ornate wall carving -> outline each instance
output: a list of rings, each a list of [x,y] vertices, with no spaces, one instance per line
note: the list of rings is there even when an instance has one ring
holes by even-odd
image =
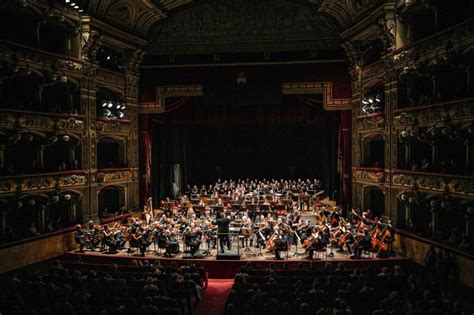
[[[42,174],[30,176],[17,176],[5,177],[0,179],[0,193],[13,193],[19,191],[27,192],[26,191],[42,190],[44,189],[49,190],[57,188],[80,187],[87,185],[87,177],[83,174],[54,174]]]
[[[340,30],[336,22],[319,12],[317,6],[303,4],[282,0],[262,0],[258,1],[242,0],[223,0],[218,2],[204,2],[186,10],[182,10],[157,23],[150,41],[150,54],[178,54],[223,52],[287,51],[289,50],[338,49],[340,44],[338,37]],[[284,42],[280,38],[285,38]]]
[[[470,196],[474,196],[474,180],[473,178],[440,174],[414,173],[395,173],[392,177],[392,185],[395,186],[409,188],[417,187],[418,189],[436,193],[451,193],[457,195]]]
[[[372,170],[353,168],[353,178],[355,181],[362,182],[366,182],[378,184],[382,184],[384,183],[385,175],[384,171],[376,170]]]

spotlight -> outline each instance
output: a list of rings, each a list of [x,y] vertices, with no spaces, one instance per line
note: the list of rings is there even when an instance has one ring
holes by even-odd
[[[119,118],[123,118],[124,117],[124,113],[123,112],[119,112]]]
[[[68,142],[70,139],[71,138],[67,135],[64,135],[62,138],[64,142]]]
[[[69,4],[72,6],[72,7],[76,5],[77,4],[73,2]]]
[[[121,109],[121,104],[117,104],[116,107],[116,109]]]
[[[370,104],[373,104],[374,100],[371,98],[369,98],[368,101]]]
[[[111,102],[108,103],[108,108],[112,108],[113,107],[113,103]]]
[[[71,194],[65,194],[64,197],[65,200],[67,201],[71,200]]]
[[[107,103],[105,101],[102,105],[102,107],[107,107]]]
[[[364,105],[368,105],[370,103],[365,99],[363,99],[362,102]]]
[[[77,5],[74,6],[75,9],[79,9],[79,6]]]
[[[85,10],[82,9],[79,9],[78,12],[81,13]]]
[[[111,56],[109,54],[106,58],[106,60],[110,60],[111,58]]]
[[[71,1],[69,0],[65,0],[66,3],[69,3]]]
[[[375,98],[376,103],[377,102],[381,102],[381,99],[379,95],[378,94]]]
[[[62,83],[66,83],[68,80],[69,79],[65,76],[61,76],[60,80]]]

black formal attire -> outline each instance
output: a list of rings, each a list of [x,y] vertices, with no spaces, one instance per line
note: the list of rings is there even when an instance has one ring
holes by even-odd
[[[229,229],[230,219],[225,217],[221,217],[216,220],[219,241],[221,253],[224,253],[224,246],[226,245],[229,251],[230,249],[231,251],[231,245],[229,237]]]

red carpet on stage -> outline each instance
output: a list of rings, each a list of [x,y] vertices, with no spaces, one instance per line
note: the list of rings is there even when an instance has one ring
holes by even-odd
[[[215,315],[222,314],[229,294],[233,285],[234,281],[233,279],[209,279],[209,283],[208,287],[203,294],[202,299],[195,309],[195,314],[200,315]]]

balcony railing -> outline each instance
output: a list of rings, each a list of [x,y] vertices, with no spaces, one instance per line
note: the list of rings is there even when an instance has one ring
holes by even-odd
[[[84,171],[80,170],[73,170],[75,171],[70,171],[47,173],[30,174],[9,176],[0,177],[0,193],[13,193],[19,191],[29,191],[53,189],[57,187],[64,188],[68,187],[83,186],[87,184],[87,178]]]
[[[113,183],[122,183],[132,181],[136,176],[135,171],[130,168],[107,168],[103,169],[97,169],[97,179],[98,183],[106,184]]]
[[[383,112],[379,112],[381,113],[375,113],[366,115],[358,116],[356,118],[356,130],[359,131],[378,129],[383,129],[385,126],[385,116]]]
[[[385,172],[383,168],[361,167],[354,167],[353,170],[353,179],[356,181],[367,182],[371,183],[380,184],[384,183],[385,179]]]
[[[410,125],[414,123],[421,124],[425,124],[446,121],[447,119],[452,120],[458,120],[474,118],[474,98],[466,98],[463,99],[429,105],[396,109],[393,111],[394,115],[393,125],[396,126]]]
[[[85,128],[84,115],[52,113],[41,113],[29,111],[12,110],[0,109],[0,127],[6,127],[11,128],[16,123],[25,128],[31,129],[52,130],[81,130]]]
[[[396,186],[408,188],[413,188],[415,185],[418,189],[433,192],[442,193],[446,192],[457,195],[466,196],[474,196],[474,177],[441,173],[436,173],[422,172],[407,170],[401,170],[397,169],[392,171],[392,186]]]
[[[97,120],[96,127],[98,132],[110,132],[129,133],[130,131],[130,120],[126,119],[110,119],[98,117]]]

